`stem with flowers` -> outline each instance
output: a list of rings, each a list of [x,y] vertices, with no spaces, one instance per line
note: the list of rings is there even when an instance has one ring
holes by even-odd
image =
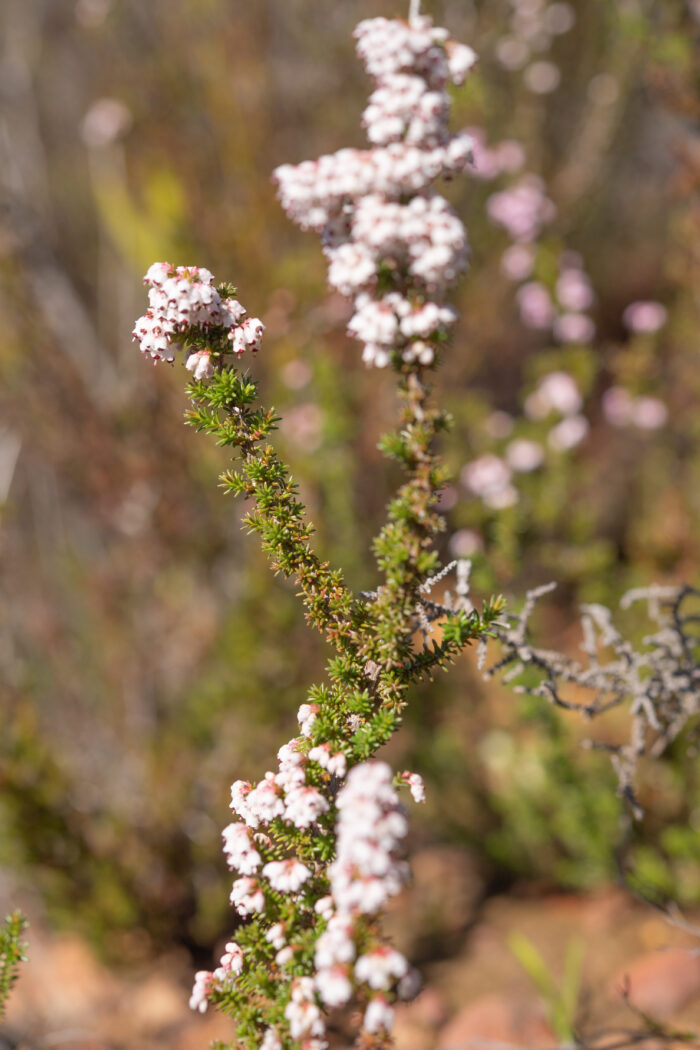
[[[294,222],[321,235],[331,285],[354,302],[348,332],[363,343],[363,360],[370,366],[393,369],[402,406],[399,426],[381,440],[381,450],[404,467],[405,480],[388,507],[387,521],[373,545],[381,581],[374,592],[351,593],[340,571],[321,559],[311,547],[313,531],[288,471],[270,441],[278,417],[259,403],[257,382],[239,367],[240,355],[261,349],[264,325],[246,314],[231,285],[216,285],[208,270],[157,263],[147,273],[150,307],[133,329],[144,354],[171,362],[179,348],[193,376],[187,422],[238,453],[234,465],[221,476],[224,490],[254,502],[243,526],[258,535],[273,570],[295,579],[309,621],[334,648],[325,683],[313,686],[297,714],[299,733],[278,751],[278,766],[255,785],[237,780],[230,789],[234,819],[223,831],[225,855],[237,875],[230,892],[238,923],[217,968],[197,974],[190,1006],[203,1012],[211,1003],[235,1019],[235,1045],[276,1050],[301,1044],[307,1050],[323,1050],[329,1022],[352,1003],[363,1008],[362,1046],[384,1046],[390,1038],[394,1001],[414,995],[419,983],[407,960],[382,938],[381,911],[406,881],[407,869],[398,852],[408,826],[396,789],[405,784],[417,802],[425,799],[421,776],[407,771],[394,776],[388,765],[372,758],[399,726],[412,684],[447,665],[473,639],[484,639],[499,615],[500,599],[475,611],[458,579],[457,596],[438,605],[428,594],[454,566],[440,570],[434,544],[443,527],[436,501],[448,478],[435,442],[450,421],[432,398],[429,382],[457,316],[445,296],[466,267],[468,248],[463,223],[432,187],[438,177],[460,175],[470,158],[470,137],[450,134],[448,83],[462,83],[476,56],[412,8],[410,22],[370,19],[357,26],[358,52],[376,85],[363,118],[372,148],[344,151],[274,172],[281,203]],[[436,619],[442,621],[440,642],[431,637]]]

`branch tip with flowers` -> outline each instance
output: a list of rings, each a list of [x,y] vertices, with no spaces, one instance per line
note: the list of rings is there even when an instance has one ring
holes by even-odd
[[[147,357],[172,362],[180,348],[190,373],[188,423],[238,452],[235,465],[221,476],[224,490],[254,501],[243,526],[258,535],[273,570],[296,580],[308,619],[334,648],[326,682],[313,687],[298,712],[299,733],[278,751],[278,767],[256,785],[237,780],[230,791],[234,821],[223,831],[224,853],[236,876],[230,898],[240,922],[216,969],[197,973],[190,1006],[202,1012],[211,1003],[236,1020],[236,1045],[276,1050],[301,1043],[305,1050],[323,1049],[329,1015],[352,1004],[363,1009],[361,1046],[378,1047],[388,1043],[395,1000],[414,996],[420,982],[406,959],[382,938],[381,911],[406,881],[408,869],[400,854],[408,823],[397,790],[406,786],[415,802],[426,799],[420,774],[405,771],[397,775],[373,756],[398,728],[411,684],[445,666],[473,639],[483,639],[495,625],[502,603],[497,598],[477,611],[468,600],[464,565],[453,563],[441,570],[434,545],[444,526],[436,505],[447,476],[435,442],[450,421],[431,396],[428,374],[436,367],[457,316],[444,298],[467,266],[468,246],[464,224],[432,186],[438,178],[459,175],[471,159],[471,137],[450,134],[448,84],[461,84],[477,58],[471,49],[452,40],[412,3],[409,22],[376,18],[361,22],[356,31],[358,53],[375,85],[363,118],[371,149],[345,149],[316,161],[279,167],[274,176],[283,208],[299,226],[319,232],[329,267],[329,284],[354,302],[348,333],[362,343],[365,364],[395,371],[402,408],[399,427],[381,440],[381,451],[401,464],[407,477],[388,507],[387,521],[373,545],[381,582],[375,591],[352,594],[339,571],[320,559],[311,546],[313,530],[289,473],[270,441],[278,417],[259,403],[257,383],[238,367],[241,354],[260,350],[264,325],[246,314],[231,285],[215,285],[209,270],[158,263],[148,271],[149,309],[133,331]],[[433,587],[457,567],[457,594],[438,603],[430,596]],[[441,641],[432,640],[435,620],[440,620]]]

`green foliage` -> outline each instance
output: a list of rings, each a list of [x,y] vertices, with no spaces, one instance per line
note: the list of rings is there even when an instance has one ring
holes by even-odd
[[[27,945],[22,939],[27,927],[27,921],[20,912],[14,912],[4,918],[0,931],[0,1019],[4,1014],[7,1001],[13,986],[19,974],[20,964],[27,959],[25,952]]]
[[[509,937],[509,945],[510,949],[539,992],[547,1006],[551,1025],[558,1038],[565,1044],[574,1044],[576,1040],[576,1024],[581,986],[581,975],[585,944],[581,939],[572,939],[568,944],[560,983],[558,984],[544,960],[532,942],[522,934],[515,933]]]

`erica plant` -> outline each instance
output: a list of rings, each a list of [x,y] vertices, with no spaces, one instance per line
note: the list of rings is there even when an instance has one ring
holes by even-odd
[[[455,597],[440,604],[430,598],[431,587],[454,566],[440,569],[434,543],[443,526],[436,503],[447,476],[434,442],[449,420],[432,398],[429,382],[457,316],[445,296],[467,266],[468,244],[462,221],[433,187],[438,178],[461,175],[470,160],[471,139],[449,131],[449,85],[462,83],[476,55],[426,18],[413,15],[409,22],[379,18],[362,22],[356,29],[357,51],[375,85],[363,118],[371,146],[279,168],[274,175],[283,208],[297,224],[320,234],[331,286],[353,300],[348,332],[362,343],[365,364],[394,371],[402,408],[397,428],[381,440],[382,451],[403,466],[406,478],[388,507],[387,522],[373,543],[380,579],[375,592],[353,594],[344,583],[342,572],[322,560],[311,545],[313,531],[289,474],[270,441],[278,416],[260,405],[256,381],[240,368],[242,354],[261,349],[263,323],[247,316],[230,285],[216,285],[208,270],[157,263],[146,274],[150,306],[133,331],[145,355],[170,362],[180,350],[191,373],[189,423],[237,452],[234,466],[222,475],[223,488],[252,502],[244,527],[259,536],[273,570],[295,580],[309,621],[334,648],[325,683],[313,686],[298,711],[298,734],[279,749],[276,767],[254,784],[237,780],[230,791],[234,821],[223,830],[224,852],[235,877],[231,892],[235,930],[216,969],[197,973],[190,1006],[204,1012],[210,1003],[235,1019],[237,1045],[275,1050],[300,1043],[309,1050],[321,1050],[332,1012],[351,1006],[360,1007],[363,1046],[384,1045],[392,1028],[394,1001],[414,995],[419,983],[407,960],[383,939],[380,918],[387,901],[398,893],[408,873],[400,851],[408,826],[398,790],[407,786],[416,802],[424,798],[419,774],[393,771],[372,757],[399,727],[412,683],[446,666],[471,639],[483,638],[499,612],[495,601],[478,613],[467,600],[461,572]],[[435,620],[441,620],[440,641],[432,637]]]
[[[5,917],[4,921],[0,926],[0,1020],[4,1016],[7,1000],[18,976],[20,964],[26,960],[25,950],[27,946],[22,939],[27,927],[27,923],[23,915],[16,911]]]

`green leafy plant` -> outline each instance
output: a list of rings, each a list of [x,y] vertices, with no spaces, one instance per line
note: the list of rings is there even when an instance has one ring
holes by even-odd
[[[27,927],[27,921],[20,912],[16,911],[6,916],[0,929],[0,1019],[4,1016],[6,1005],[13,986],[18,977],[20,964],[27,960],[26,951],[27,945],[22,939]]]
[[[508,940],[509,948],[536,987],[546,1005],[551,1026],[562,1043],[573,1044],[577,1041],[577,1017],[581,987],[582,968],[585,946],[583,940],[574,937],[568,944],[560,982],[556,980],[540,953],[528,938],[519,933],[513,933]]]

